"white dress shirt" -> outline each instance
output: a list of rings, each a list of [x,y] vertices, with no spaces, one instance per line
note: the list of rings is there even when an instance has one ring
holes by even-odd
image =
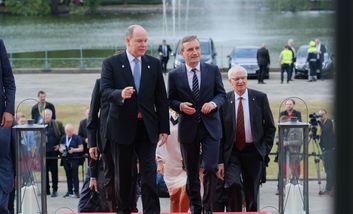
[[[194,73],[190,70],[194,69],[192,68],[186,64],[185,64],[186,66],[188,81],[191,91],[192,91],[193,85],[193,77]],[[201,78],[200,63],[198,63],[198,65],[194,68],[196,69],[196,73],[198,80],[199,84],[199,88],[200,88],[201,82]]]
[[[245,131],[246,143],[253,143],[253,138],[251,128],[250,116],[249,103],[248,91],[246,88],[246,90],[242,96],[241,97],[243,98],[242,101],[244,116],[244,125]],[[237,93],[233,93],[235,94],[235,113],[237,118],[237,110],[239,103],[239,97],[240,97]]]
[[[129,61],[132,74],[133,75],[134,75],[133,73],[135,66],[135,62],[133,61],[136,57],[135,57],[128,52],[128,50],[126,50],[127,58],[128,56],[128,61]],[[142,69],[142,64],[141,57],[138,57],[137,58],[139,61]],[[141,74],[142,76],[142,73]]]

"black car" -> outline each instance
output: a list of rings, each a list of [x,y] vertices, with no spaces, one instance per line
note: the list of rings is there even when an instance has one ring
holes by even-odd
[[[248,78],[256,78],[258,77],[259,67],[257,61],[257,53],[258,47],[254,46],[245,46],[243,47],[238,47],[234,48],[228,57],[229,68],[237,64],[243,67],[247,70],[248,76]],[[268,71],[265,75],[265,79],[269,79],[269,74]]]
[[[303,45],[301,46],[300,46],[297,52],[297,56],[295,64],[294,62],[295,68],[294,70],[295,74],[295,78],[308,78],[309,66],[307,61],[308,51],[309,45]],[[325,53],[324,54],[324,60],[322,64],[322,73],[318,73],[317,75],[320,80],[321,76],[323,78],[331,78],[334,76],[333,61],[333,57],[327,52]]]
[[[201,51],[201,62],[204,62],[210,64],[216,64],[216,54],[214,44],[212,39],[210,38],[199,38],[200,45]],[[173,53],[174,57],[174,64],[173,62],[174,68],[179,67],[181,63],[185,63],[185,62],[184,58],[180,55],[180,44],[181,40],[180,40],[176,43],[175,52]]]

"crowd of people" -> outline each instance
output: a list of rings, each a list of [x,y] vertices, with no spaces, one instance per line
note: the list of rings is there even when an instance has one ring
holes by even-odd
[[[166,88],[163,75],[166,70],[170,49],[164,40],[160,48],[161,61],[147,54],[147,32],[141,25],[132,25],[127,28],[125,39],[126,50],[103,61],[101,76],[96,82],[92,94],[90,107],[87,111],[87,117],[80,122],[79,133],[75,135],[73,125],[69,123],[64,125],[57,117],[54,105],[46,100],[46,93],[40,90],[37,95],[38,101],[32,108],[31,116],[35,123],[45,124],[47,168],[46,193],[52,197],[58,197],[58,159],[65,170],[67,186],[67,192],[64,197],[80,198],[78,211],[112,211],[123,214],[137,211],[137,201],[141,195],[143,213],[160,213],[160,207],[156,179],[157,173],[163,175],[170,195],[170,212],[184,212],[189,211],[194,214],[221,212],[257,211],[259,188],[264,178],[275,136],[276,128],[268,98],[265,93],[248,88],[247,71],[242,66],[236,65],[228,70],[228,80],[233,89],[227,93],[224,88],[221,75],[218,66],[201,62],[201,49],[197,36],[185,36],[180,43],[180,52],[186,63],[170,72]],[[3,77],[0,83],[3,86],[0,109],[2,116],[0,138],[5,147],[0,153],[0,166],[6,165],[8,174],[0,173],[0,213],[8,213],[9,192],[13,192],[14,160],[10,129],[13,124],[15,88],[15,82],[2,40],[0,40],[0,72]],[[327,111],[323,108],[319,113],[321,117],[322,137],[321,144],[323,152],[328,182],[324,194],[333,192],[332,162],[334,147],[333,137],[334,133],[332,121],[327,118]],[[291,39],[281,55],[284,70],[288,71],[287,82],[291,81],[294,53],[293,43]],[[263,78],[270,63],[268,51],[264,43],[258,52],[260,70],[259,75],[259,83],[264,83]],[[301,119],[300,112],[294,110],[295,100],[288,100],[281,120]],[[86,152],[89,157],[86,176],[81,192],[79,191],[78,166],[84,164],[83,156]],[[16,119],[20,125],[24,116],[17,112]],[[311,80],[315,81],[315,75],[310,73]],[[93,203],[92,197],[100,198]],[[281,79],[283,83],[283,70]]]

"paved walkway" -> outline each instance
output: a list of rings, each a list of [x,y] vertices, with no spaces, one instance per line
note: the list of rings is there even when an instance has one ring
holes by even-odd
[[[26,98],[36,98],[37,90],[43,90],[47,92],[47,97],[48,101],[58,104],[64,103],[77,104],[85,104],[89,105],[91,94],[96,80],[101,75],[97,73],[63,74],[56,74],[45,73],[43,74],[16,74],[15,76],[17,88],[16,101],[19,102]],[[320,81],[310,83],[305,80],[299,79],[289,83],[280,84],[280,76],[279,72],[273,72],[269,80],[265,80],[266,84],[263,85],[257,84],[257,80],[249,80],[249,88],[257,89],[267,93],[270,101],[280,102],[285,98],[289,96],[299,96],[307,102],[318,101],[333,101],[333,80],[328,80]],[[225,87],[227,91],[232,90],[224,73],[223,78]]]
[[[316,181],[310,181],[309,184],[309,210],[310,214],[333,214],[333,198],[330,196],[318,196],[319,186]],[[66,192],[66,183],[62,182],[59,185],[58,194],[60,195],[56,198],[47,197],[48,201],[48,214],[53,214],[72,213],[77,212],[77,207],[79,199],[73,198],[63,198],[63,196]],[[260,189],[260,207],[261,211],[273,212],[271,214],[278,214],[278,196],[275,194],[277,186],[277,182],[271,181],[264,184]],[[169,212],[169,198],[160,198],[161,208],[161,212]],[[143,211],[140,198],[138,202],[138,207],[139,211]],[[325,187],[324,186],[325,182],[323,182],[321,188]],[[82,187],[82,183],[80,183],[80,187]]]

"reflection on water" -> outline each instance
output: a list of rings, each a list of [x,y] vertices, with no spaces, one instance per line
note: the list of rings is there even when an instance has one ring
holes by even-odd
[[[20,17],[0,16],[0,35],[5,41],[8,49],[13,52],[22,51],[30,51],[47,49],[98,48],[124,46],[124,34],[128,25],[135,24],[141,24],[146,28],[149,34],[149,45],[157,45],[164,37],[172,46],[181,37],[188,34],[195,34],[201,37],[211,37],[215,42],[219,64],[224,66],[228,63],[226,57],[234,46],[254,45],[258,46],[263,42],[267,42],[273,62],[277,62],[279,53],[283,46],[289,38],[294,38],[296,48],[319,36],[324,43],[331,41],[334,31],[333,22],[335,13],[326,11],[316,12],[307,11],[294,13],[288,12],[273,12],[262,9],[253,1],[213,0],[173,0],[177,8],[176,8],[173,20],[171,6],[168,6],[167,15],[163,19],[163,13],[153,14],[139,14],[108,16],[78,17]],[[189,4],[188,11],[184,6]],[[177,9],[180,2],[180,10]]]

